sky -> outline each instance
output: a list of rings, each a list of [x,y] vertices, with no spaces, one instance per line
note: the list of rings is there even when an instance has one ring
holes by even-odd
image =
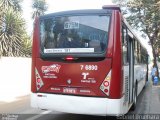
[[[48,10],[44,13],[51,13],[56,12],[69,10],[84,9],[101,9],[103,5],[113,5],[112,0],[46,0],[48,6]],[[26,22],[26,27],[28,34],[32,35],[33,25],[32,14],[33,9],[32,8],[32,0],[23,0],[22,6],[23,12],[23,16]],[[147,40],[142,40],[146,42],[143,42],[146,47],[149,51],[149,54],[152,54],[150,47],[149,48]]]

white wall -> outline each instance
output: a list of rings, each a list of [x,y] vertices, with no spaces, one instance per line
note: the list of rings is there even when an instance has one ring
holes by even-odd
[[[31,58],[11,57],[4,57],[0,58],[0,101],[12,101],[12,100],[17,98],[15,97],[26,95],[30,93],[31,73]]]

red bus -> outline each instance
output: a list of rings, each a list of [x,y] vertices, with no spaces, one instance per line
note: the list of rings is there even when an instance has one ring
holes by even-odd
[[[136,105],[137,97],[140,93],[145,85],[146,81],[146,76],[148,75],[147,68],[147,52],[137,36],[131,29],[131,28],[123,18],[119,7],[113,6],[103,6],[103,9],[79,10],[59,12],[41,16],[35,20],[33,39],[32,58],[32,72],[31,89],[32,93],[31,98],[31,107],[52,110],[69,113],[96,115],[115,115],[115,116],[124,114],[128,112],[130,108],[134,109]]]

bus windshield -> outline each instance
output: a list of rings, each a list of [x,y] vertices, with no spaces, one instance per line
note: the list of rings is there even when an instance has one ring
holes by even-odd
[[[107,45],[107,43],[109,27],[110,16],[108,15],[85,15],[81,16],[65,16],[51,17],[43,19],[40,20],[40,31],[41,49],[44,55],[45,54],[49,54],[56,53],[54,54],[63,53],[100,53],[104,52]]]

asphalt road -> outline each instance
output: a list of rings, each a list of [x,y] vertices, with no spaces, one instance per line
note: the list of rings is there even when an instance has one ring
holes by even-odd
[[[0,111],[1,115],[0,116],[0,120],[10,120],[14,118],[16,118],[13,120],[108,120],[112,119],[112,120],[116,119],[120,119],[121,118],[113,117],[103,117],[97,116],[81,115],[69,114],[52,111],[46,111],[42,110],[34,109],[30,107],[30,95],[26,95],[28,96],[24,96],[16,98],[16,100],[11,102],[0,102]],[[144,118],[144,115],[150,115],[156,114],[156,119],[160,119],[160,110],[160,86],[152,86],[149,82],[148,84],[139,96],[138,95],[137,107],[135,111],[131,111],[125,116],[142,115]],[[146,118],[145,119],[150,119],[150,116]],[[6,119],[9,118],[11,119]],[[128,118],[123,118],[126,119]]]

